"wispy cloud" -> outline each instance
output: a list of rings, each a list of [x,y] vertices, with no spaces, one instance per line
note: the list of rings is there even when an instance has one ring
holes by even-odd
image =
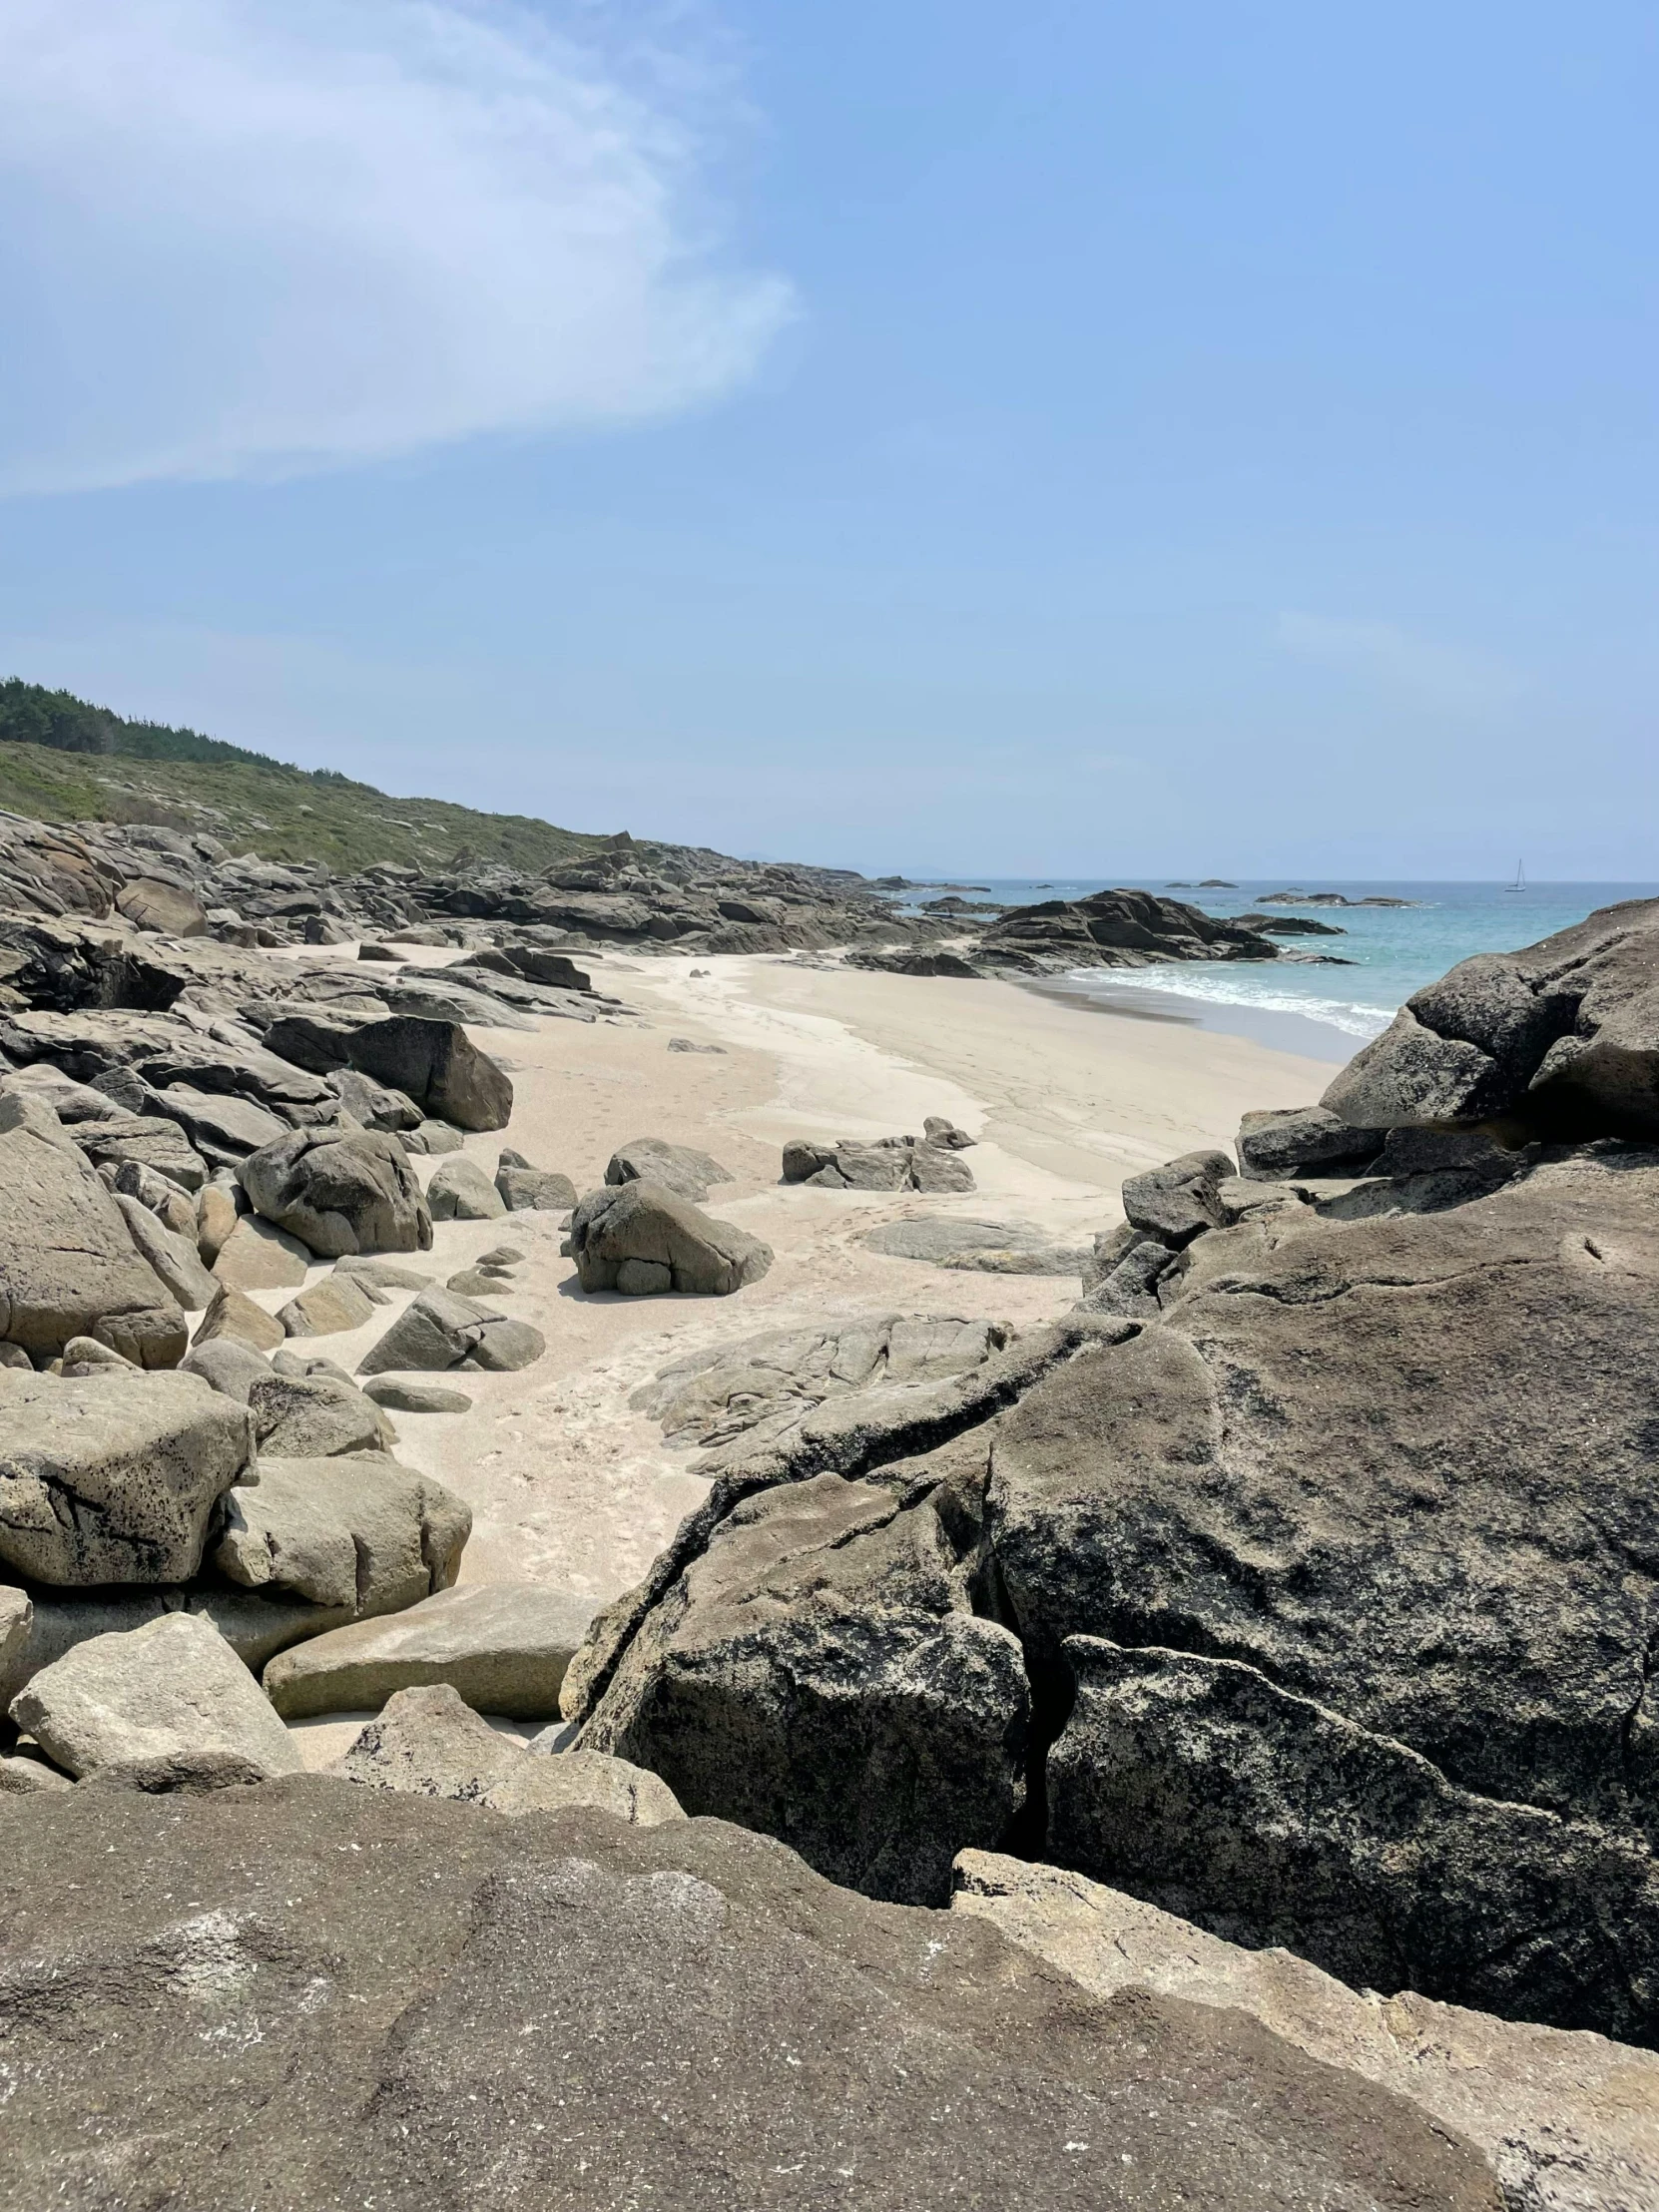
[[[1287,611],[1278,618],[1277,636],[1280,646],[1303,657],[1347,666],[1422,702],[1454,711],[1487,709],[1510,702],[1525,690],[1521,674],[1494,656],[1423,640],[1386,621],[1341,619]]]
[[[785,282],[729,267],[709,234],[699,189],[704,148],[662,95],[630,86],[618,65],[558,33],[548,11],[511,0],[3,0],[0,35],[0,487],[43,490],[337,465],[485,432],[594,425],[669,412],[724,392],[748,373],[791,306]]]

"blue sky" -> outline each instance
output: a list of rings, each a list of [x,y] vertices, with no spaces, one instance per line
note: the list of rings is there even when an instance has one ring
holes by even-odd
[[[868,867],[1082,875],[1494,876],[1659,876],[1659,440],[1656,320],[1659,15],[1637,6],[1023,5],[938,0],[539,6],[454,0],[8,0],[0,13],[0,665],[376,784],[613,829]]]

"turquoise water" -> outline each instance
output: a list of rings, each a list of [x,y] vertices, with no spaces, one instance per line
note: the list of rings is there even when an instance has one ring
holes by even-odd
[[[1334,922],[1344,936],[1279,939],[1286,950],[1336,954],[1352,966],[1311,965],[1284,959],[1268,964],[1198,963],[1133,970],[1078,970],[1065,987],[1120,1010],[1189,1021],[1326,1058],[1346,1058],[1384,1027],[1410,994],[1474,952],[1519,948],[1572,924],[1596,909],[1627,899],[1659,896],[1653,883],[1538,883],[1517,893],[1495,883],[1311,880],[1301,884],[1280,880],[1243,881],[1227,892],[1172,888],[1165,880],[1133,883],[1221,915],[1243,914],[1264,894],[1286,888],[1340,892],[1350,899],[1380,895],[1413,900],[1408,908],[1276,907],[1266,911]],[[1019,905],[1050,898],[1077,898],[1110,885],[1100,880],[1039,882],[1003,879],[989,884],[990,895]],[[918,890],[917,901],[940,894]]]

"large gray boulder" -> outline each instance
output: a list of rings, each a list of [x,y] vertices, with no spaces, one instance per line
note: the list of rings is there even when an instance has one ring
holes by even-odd
[[[199,1192],[209,1179],[208,1163],[190,1142],[179,1122],[159,1115],[144,1114],[75,1124],[74,1143],[95,1166],[108,1166],[118,1172],[126,1168],[145,1168],[167,1179],[189,1194]]]
[[[614,1152],[605,1171],[605,1183],[618,1187],[637,1180],[652,1183],[700,1206],[714,1185],[734,1181],[732,1174],[710,1155],[696,1148],[676,1145],[658,1138],[646,1137],[629,1141]]]
[[[130,1632],[93,1637],[35,1675],[12,1701],[11,1716],[67,1772],[78,1778],[103,1768],[183,1753],[238,1753],[267,1775],[296,1772],[301,1763],[292,1739],[239,1657],[211,1623],[193,1613],[168,1613]]]
[[[47,1584],[161,1583],[185,1579],[197,1572],[217,1500],[250,1472],[255,1440],[248,1410],[192,1375],[112,1372],[73,1381],[0,1370],[0,1560],[17,1573]]]
[[[377,1719],[368,1722],[329,1771],[342,1780],[377,1790],[482,1804],[528,1755],[512,1737],[492,1729],[448,1684],[400,1688],[387,1699]]]
[[[214,1552],[214,1563],[229,1579],[251,1589],[287,1593],[316,1606],[348,1607],[353,1617],[399,1611],[453,1582],[471,1525],[471,1509],[435,1477],[413,1473],[383,1455],[363,1454],[301,1459],[262,1458],[257,1486],[232,1488],[224,1501],[224,1532]]]
[[[1423,1756],[1309,1699],[1295,1696],[1240,1662],[1074,1636],[1062,1648],[1076,1694],[1071,1713],[1048,1758],[1049,1852],[1062,1864],[1125,1887],[1220,1934],[1258,1946],[1285,1945],[1353,1984],[1389,1990],[1408,1986],[1518,2019],[1540,2019],[1651,2042],[1659,2033],[1659,1874],[1648,1851],[1603,1829],[1457,1788]]]
[[[201,1616],[217,1630],[241,1661],[254,1675],[286,1646],[342,1626],[352,1617],[349,1609],[317,1606],[277,1591],[251,1591],[209,1576],[188,1584],[52,1589],[37,1583],[30,1589],[31,1613],[26,1641],[0,1669],[0,1710],[36,1674],[93,1637],[127,1633],[169,1613],[185,1612]]]
[[[288,1718],[339,1710],[376,1709],[395,1692],[415,1686],[450,1685],[474,1710],[521,1718],[550,1718],[558,1714],[558,1692],[570,1659],[583,1640],[595,1609],[592,1603],[556,1587],[533,1584],[472,1584],[445,1589],[392,1616],[354,1624],[279,1655],[266,1671],[265,1688],[278,1711]]]
[[[1133,1992],[1245,2012],[1319,2062],[1362,2076],[1421,2107],[1438,2125],[1473,2142],[1489,2159],[1510,2205],[1534,2212],[1627,2212],[1659,2203],[1659,2055],[1587,2033],[1516,2023],[1407,1992],[1386,1998],[1355,1989],[1282,1948],[1245,1949],[1144,1902],[1066,1870],[970,1851],[958,1859],[951,1909],[988,1922],[1013,1942],[1103,1999]]]
[[[268,1371],[250,1382],[247,1401],[255,1419],[261,1453],[280,1459],[308,1459],[386,1448],[391,1426],[372,1401],[346,1382],[327,1376],[283,1376]]]
[[[1245,1179],[1282,1181],[1298,1175],[1337,1177],[1365,1175],[1382,1147],[1386,1131],[1356,1128],[1323,1106],[1248,1112],[1242,1117],[1237,1144],[1240,1174]]]
[[[508,1212],[539,1210],[567,1211],[574,1208],[578,1200],[578,1193],[569,1178],[558,1172],[537,1169],[516,1151],[504,1150],[500,1155],[494,1180],[496,1188]]]
[[[1476,955],[1410,998],[1388,1030],[1362,1051],[1327,1090],[1323,1104],[1344,1121],[1372,1128],[1511,1118],[1532,1134],[1575,1140],[1609,1135],[1649,1142],[1659,1135],[1659,900],[1635,900],[1599,910],[1582,922],[1515,953]]]
[[[1520,1861],[1546,1824],[1599,1825],[1622,1849],[1652,1847],[1650,1650],[1659,1597],[1659,1533],[1651,1474],[1659,1330],[1659,1159],[1625,1152],[1540,1165],[1492,1194],[1446,1211],[1334,1224],[1306,1206],[1205,1235],[1190,1247],[1179,1292],[1152,1327],[1048,1374],[999,1423],[985,1522],[1002,1604],[1060,1705],[1069,1637],[1226,1657],[1436,1771],[1446,1788],[1484,1799]],[[1417,1986],[1462,2001],[1447,1945],[1416,1954],[1415,1877],[1392,1878],[1382,1799],[1375,1839],[1355,1843],[1403,1946],[1398,1972]],[[1263,1922],[1219,1861],[1209,1902],[1178,1907],[1194,1918],[1229,1915],[1229,1932],[1320,1953],[1315,1905],[1299,1938],[1286,1933],[1301,1893],[1292,1884]],[[1626,1891],[1604,1909],[1607,1951],[1635,1940]]]
[[[1187,1154],[1123,1182],[1121,1195],[1126,1222],[1134,1229],[1174,1250],[1182,1249],[1199,1236],[1224,1224],[1218,1200],[1218,1186],[1233,1175],[1233,1161],[1223,1152],[1201,1151]]]
[[[618,1187],[608,1185],[584,1198],[573,1214],[570,1243],[582,1288],[588,1292],[617,1290],[627,1295],[673,1291],[686,1294],[725,1296],[761,1279],[772,1266],[772,1249],[746,1231],[706,1215],[688,1201],[652,1183],[635,1180]]]
[[[192,1341],[192,1351],[217,1341],[231,1340],[260,1352],[272,1351],[284,1343],[286,1334],[281,1323],[251,1298],[227,1285],[222,1285],[198,1325]]]
[[[427,1114],[467,1131],[487,1131],[507,1127],[514,1097],[511,1080],[497,1062],[473,1046],[459,1022],[407,1015],[359,1027],[349,1036],[348,1064],[380,1083],[407,1095]]]
[[[653,1774],[603,1754],[579,1751],[532,1757],[510,1737],[494,1729],[446,1683],[398,1690],[327,1772],[341,1779],[374,1789],[478,1804],[509,1816],[590,1808],[630,1825],[649,1827],[685,1818],[667,1785]]]
[[[196,1147],[206,1149],[210,1156],[247,1154],[280,1139],[290,1124],[251,1099],[215,1091],[199,1090],[186,1083],[174,1083],[152,1093],[152,1110],[178,1122]]]
[[[35,1356],[55,1357],[73,1337],[93,1336],[146,1367],[172,1367],[184,1353],[189,1338],[184,1313],[138,1249],[117,1203],[46,1104],[22,1094],[0,1090],[0,1338]]]
[[[354,1331],[368,1323],[384,1299],[348,1275],[331,1274],[296,1295],[279,1309],[277,1317],[289,1337],[302,1339]]]
[[[1175,2205],[1267,2212],[1501,2212],[1497,2187],[1479,2154],[1410,2101],[1304,2053],[1240,2012],[1147,1994],[1101,2000],[969,1917],[876,1907],[821,1881],[778,1845],[708,1821],[641,1827],[583,1810],[507,1822],[471,1806],[305,1776],[173,1798],[93,1788],[45,1794],[9,1809],[0,1886],[0,2003],[12,2076],[4,2192],[17,2207],[170,2195],[196,2207],[282,2204],[285,2212],[332,2212],[369,2194],[389,2205],[504,2212],[539,2200],[578,2212],[646,2202],[664,2212],[789,2212],[855,2203],[859,2212],[1027,2204],[1053,2212],[1140,2212]]]
[[[293,1235],[315,1255],[331,1259],[350,1254],[425,1250],[431,1245],[431,1219],[417,1180],[397,1140],[382,1132],[299,1129],[245,1159],[238,1173],[255,1211]]]
[[[986,1848],[1001,1840],[1024,1799],[1028,1691],[1018,1643],[1005,1629],[970,1612],[958,1548],[928,1497],[905,1509],[894,1492],[827,1475],[758,1493],[726,1516],[638,1628],[581,1731],[579,1747],[619,1756],[659,1774],[690,1814],[714,1814],[778,1835],[829,1877],[900,1902],[940,1902],[948,1893],[950,1859],[970,1833]]]

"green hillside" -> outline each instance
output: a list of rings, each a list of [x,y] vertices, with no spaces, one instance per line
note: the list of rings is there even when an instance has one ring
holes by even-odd
[[[0,809],[42,820],[144,823],[210,832],[231,848],[280,860],[321,859],[342,873],[381,860],[437,871],[458,860],[496,860],[528,869],[543,868],[605,843],[602,837],[569,831],[533,818],[484,814],[434,800],[393,798],[328,770],[308,772],[186,730],[126,721],[109,710],[15,680],[0,684]]]

